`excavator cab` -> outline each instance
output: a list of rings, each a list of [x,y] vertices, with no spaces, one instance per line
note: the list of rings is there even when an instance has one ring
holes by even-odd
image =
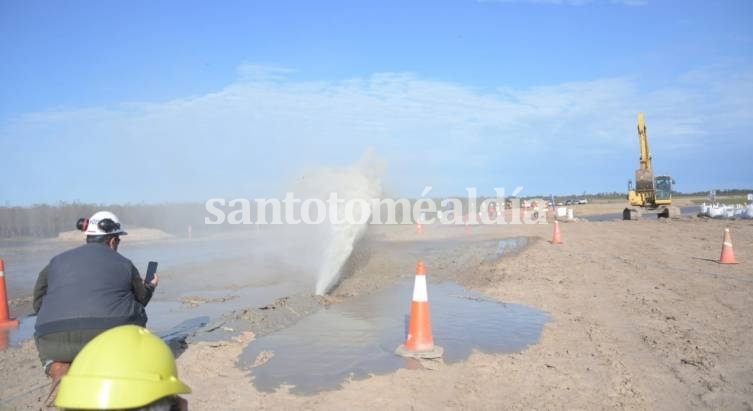
[[[657,176],[655,185],[656,191],[655,203],[658,205],[665,204],[671,204],[671,198],[672,186],[673,182],[671,176]]]

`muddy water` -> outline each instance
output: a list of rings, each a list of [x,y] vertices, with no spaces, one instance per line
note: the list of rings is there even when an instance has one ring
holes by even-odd
[[[265,235],[258,238],[202,239],[192,241],[180,240],[126,245],[120,251],[139,267],[145,267],[147,261],[154,259],[160,262],[161,283],[146,310],[149,317],[148,327],[163,337],[173,338],[188,334],[225,313],[244,308],[266,306],[281,297],[313,292],[313,278],[292,259],[279,260],[269,247],[279,246],[279,242],[265,241]],[[375,244],[371,257],[376,261],[408,261],[412,272],[412,265],[420,258],[438,258],[448,253],[463,254],[468,238],[462,241],[447,239],[396,244],[392,243]],[[26,264],[25,274],[21,275],[23,295],[29,295],[38,271],[54,255],[72,246],[55,244],[54,247],[34,245],[3,250],[3,254],[16,256],[10,263],[6,259],[6,274],[19,280],[19,262]],[[498,241],[472,242],[481,254],[493,260],[525,248],[530,239],[522,238],[509,238]],[[32,337],[35,318],[20,315],[22,322],[18,330],[10,332],[10,345],[15,346]],[[404,270],[404,264],[380,264],[375,267],[379,276],[394,277],[388,273]],[[429,267],[432,275],[437,274],[447,281],[452,269],[448,266],[442,267]]]
[[[178,301],[153,298],[146,308],[149,319],[147,327],[165,340],[180,339],[192,333],[223,314],[230,311],[248,307],[263,306],[271,303],[278,298],[301,289],[293,284],[282,283],[273,286],[225,290],[189,292],[180,297]],[[33,337],[36,317],[32,316],[27,316],[20,319],[20,324],[17,329],[0,332],[6,334],[11,347],[18,347],[25,341]]]
[[[392,372],[402,367],[416,367],[416,360],[407,360],[394,354],[396,347],[406,341],[413,282],[402,282],[374,294],[353,298],[346,302],[320,310],[291,327],[263,337],[251,343],[242,354],[238,363],[241,368],[251,367],[262,352],[272,352],[273,356],[268,362],[251,369],[253,383],[260,391],[274,391],[282,385],[292,385],[291,392],[307,395],[324,390],[338,389],[345,380],[366,378],[371,374],[383,374]],[[490,353],[516,352],[538,341],[543,327],[550,318],[544,312],[518,305],[501,303],[465,289],[454,283],[429,284],[429,293],[432,327],[435,344],[445,348],[444,361],[450,363],[465,360],[474,349]]]
[[[233,239],[177,240],[126,245],[118,251],[143,269],[149,260],[159,260],[161,280],[157,291],[146,308],[149,319],[147,326],[159,335],[169,338],[179,337],[195,330],[223,313],[242,308],[266,305],[281,297],[313,289],[312,281],[305,282],[300,280],[305,275],[266,257],[269,244],[252,238]],[[67,244],[29,244],[22,247],[5,248],[2,252],[6,262],[6,274],[11,284],[9,296],[13,298],[30,295],[38,273],[54,255],[77,245]],[[20,317],[21,324],[18,329],[5,333],[11,346],[16,346],[33,337],[35,318],[17,314],[15,307],[11,307],[11,314]]]
[[[186,265],[211,261],[218,261],[236,258],[247,255],[255,243],[249,240],[241,241],[229,239],[170,240],[145,243],[128,243],[126,236],[119,249],[120,253],[131,260],[141,272],[145,272],[148,261],[154,260],[159,262],[159,271],[178,270]],[[38,274],[55,255],[78,246],[74,243],[35,242],[20,246],[0,248],[0,256],[5,262],[9,299],[31,295]]]

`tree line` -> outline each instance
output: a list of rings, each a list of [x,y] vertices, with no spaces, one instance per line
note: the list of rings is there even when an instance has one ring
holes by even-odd
[[[0,207],[0,238],[47,238],[56,237],[59,233],[76,229],[76,223],[79,218],[88,218],[97,211],[106,210],[113,212],[118,216],[126,229],[130,227],[142,227],[159,229],[175,235],[187,235],[189,225],[194,234],[200,234],[208,230],[217,230],[219,227],[209,227],[204,225],[204,218],[207,214],[203,203],[134,204],[122,205],[104,205],[62,202],[55,205],[42,204],[25,207]]]
[[[106,210],[113,212],[120,218],[126,229],[130,227],[141,227],[158,229],[177,236],[186,236],[190,225],[193,236],[222,231],[242,229],[242,226],[226,224],[205,224],[205,218],[210,217],[204,203],[176,203],[107,205],[73,202],[62,202],[54,205],[40,204],[26,207],[14,206],[0,206],[0,239],[23,238],[52,238],[63,232],[74,230],[78,218],[88,218],[97,211]],[[571,198],[624,199],[627,193],[619,192],[600,192],[602,193],[574,194],[568,196],[556,195],[555,199]],[[753,192],[753,189],[722,189],[715,192],[719,196],[740,196]],[[708,192],[684,193],[674,192],[673,195],[686,196],[708,195]],[[402,208],[397,208],[397,220],[402,221]],[[466,199],[459,195],[463,203],[463,207],[467,207]],[[252,212],[256,215],[256,205],[252,202]],[[487,197],[481,197],[477,199],[479,204]],[[229,207],[222,207],[228,212],[235,208]],[[550,196],[538,196],[547,201]],[[411,205],[416,200],[409,200]],[[439,199],[436,203],[439,209]]]

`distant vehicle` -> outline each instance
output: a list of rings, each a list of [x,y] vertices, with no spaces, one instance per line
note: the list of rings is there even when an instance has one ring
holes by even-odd
[[[574,204],[574,200],[566,200],[565,205],[570,205]]]
[[[588,204],[588,200],[584,198],[585,199],[582,199],[578,200],[578,204]]]

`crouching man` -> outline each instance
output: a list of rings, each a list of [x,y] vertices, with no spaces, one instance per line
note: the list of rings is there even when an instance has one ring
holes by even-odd
[[[120,237],[127,234],[122,228],[118,218],[112,213],[102,210],[88,219],[79,219],[78,228],[86,233],[86,244],[55,256],[39,274],[34,290],[33,308],[37,316],[35,328],[35,342],[46,373],[53,379],[53,391],[75,357],[86,344],[100,333],[111,328],[128,324],[145,326],[147,321],[145,307],[150,300],[159,281],[157,275],[150,284],[145,284],[132,262],[117,252]]]

